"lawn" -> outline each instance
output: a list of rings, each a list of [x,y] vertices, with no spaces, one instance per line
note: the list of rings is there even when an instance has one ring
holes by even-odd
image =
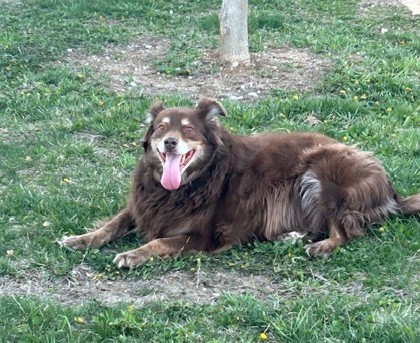
[[[80,62],[99,55],[105,62],[107,52],[122,50],[134,42],[161,43],[163,51],[150,62],[156,76],[168,84],[188,80],[192,83],[204,66],[197,63],[216,50],[218,43],[218,13],[222,1],[104,0],[0,0],[0,342],[411,342],[420,341],[419,288],[419,250],[420,224],[418,216],[392,217],[382,224],[370,228],[366,235],[335,251],[329,259],[311,259],[306,256],[301,243],[253,243],[216,256],[199,255],[166,260],[155,259],[134,270],[117,270],[111,262],[115,254],[141,245],[141,237],[129,237],[98,250],[69,251],[56,244],[62,236],[85,233],[96,220],[110,217],[125,205],[132,170],[142,152],[140,143],[145,126],[145,112],[158,97],[169,106],[191,105],[197,100],[181,92],[147,92],[147,87],[131,87],[134,81],[128,77],[115,86],[115,76],[119,71]],[[325,63],[322,73],[306,87],[278,87],[251,99],[227,97],[221,100],[230,114],[223,122],[232,132],[249,134],[266,130],[286,131],[307,130],[325,133],[341,141],[372,152],[381,159],[396,189],[403,195],[420,193],[420,20],[393,1],[371,6],[379,1],[319,0],[250,0],[250,49],[254,55],[285,48]],[[292,64],[282,71],[286,75],[306,66]],[[110,60],[119,61],[124,57],[116,54]],[[213,64],[209,73],[218,73]]]

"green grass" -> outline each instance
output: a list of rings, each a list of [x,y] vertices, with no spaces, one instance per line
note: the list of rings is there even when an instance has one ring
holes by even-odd
[[[309,295],[304,299],[273,299],[268,307],[247,294],[241,297],[225,295],[212,305],[170,304],[158,303],[139,308],[130,305],[107,308],[91,303],[78,308],[70,308],[37,299],[16,299],[10,298],[1,300],[1,314],[12,318],[5,324],[6,334],[1,337],[7,342],[17,340],[27,342],[83,341],[96,342],[112,341],[119,342],[133,342],[137,341],[158,342],[166,341],[175,342],[255,342],[261,340],[260,333],[265,333],[270,341],[293,342],[326,341],[365,342],[414,342],[417,338],[415,318],[409,316],[413,305],[409,300],[384,301],[382,296],[372,295],[368,303],[356,296],[333,294],[326,297]]]
[[[89,69],[75,70],[57,62],[66,56],[68,49],[81,49],[87,53],[100,53],[106,46],[126,44],[140,37],[170,40],[170,47],[163,59],[155,62],[156,69],[169,75],[187,75],[194,72],[194,61],[200,59],[202,49],[217,49],[217,30],[220,1],[74,1],[26,0],[1,3],[0,22],[0,282],[7,287],[7,280],[29,284],[33,275],[42,274],[44,279],[60,281],[71,276],[71,271],[83,261],[106,280],[151,279],[177,271],[193,276],[197,269],[197,257],[181,257],[174,260],[155,260],[133,271],[119,271],[111,264],[115,253],[134,248],[141,243],[140,239],[127,237],[100,250],[73,252],[61,248],[56,243],[64,234],[81,234],[97,219],[111,216],[124,206],[132,169],[141,153],[141,140],[144,129],[144,115],[154,99],[130,93],[117,94],[108,89],[107,82]],[[270,342],[414,342],[419,340],[418,258],[420,225],[418,216],[402,218],[392,217],[381,226],[373,227],[366,236],[338,249],[329,260],[309,260],[300,245],[256,242],[217,256],[200,256],[200,267],[203,272],[231,272],[268,278],[284,294],[267,296],[256,293],[244,295],[224,294],[212,303],[195,304],[176,299],[170,302],[154,302],[132,307],[127,304],[105,307],[93,301],[75,305],[62,305],[52,298],[0,293],[0,342],[66,342],[70,341],[149,342],[255,342],[261,340],[260,334],[265,332]],[[332,67],[315,90],[300,93],[278,88],[269,97],[252,103],[224,102],[230,115],[223,123],[234,132],[248,134],[269,129],[278,131],[309,130],[321,132],[374,153],[382,160],[397,190],[403,195],[420,193],[419,21],[403,8],[374,7],[361,14],[356,1],[250,1],[250,46],[252,51],[262,51],[264,46],[304,48],[331,61]],[[167,106],[192,105],[190,99],[167,95],[164,99]],[[320,120],[316,125],[306,122],[309,115]]]

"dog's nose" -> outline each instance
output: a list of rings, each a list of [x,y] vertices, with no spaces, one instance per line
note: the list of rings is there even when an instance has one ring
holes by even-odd
[[[173,137],[169,137],[164,140],[164,145],[167,150],[167,151],[171,151],[176,147],[178,143],[178,139]]]

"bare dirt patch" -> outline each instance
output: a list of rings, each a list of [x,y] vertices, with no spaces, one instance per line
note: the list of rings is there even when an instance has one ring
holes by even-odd
[[[284,284],[275,283],[266,276],[262,275],[242,275],[235,271],[209,273],[201,272],[169,272],[162,276],[148,280],[137,279],[109,281],[100,279],[90,267],[82,264],[76,267],[67,277],[59,278],[52,278],[42,271],[31,271],[17,279],[6,276],[0,278],[0,296],[22,295],[30,295],[39,297],[50,298],[68,306],[81,305],[87,301],[96,301],[102,305],[109,306],[125,303],[140,306],[152,302],[161,301],[169,303],[181,300],[187,303],[201,304],[214,302],[223,294],[237,295],[250,294],[263,301],[269,301],[271,297],[282,298],[317,293],[321,294],[336,291],[341,294],[356,294],[361,297],[368,296],[360,282],[351,282],[347,287],[339,286],[318,275],[312,277],[325,281],[325,287],[317,286],[316,289],[308,286],[302,289],[302,285],[295,285],[289,281],[285,280]]]
[[[301,91],[310,90],[317,86],[329,68],[332,62],[310,53],[307,49],[296,49],[287,47],[276,49],[268,49],[262,52],[251,54],[251,64],[246,67],[228,68],[220,66],[217,51],[201,51],[201,58],[192,62],[193,68],[189,76],[169,76],[156,70],[156,61],[162,60],[169,49],[169,43],[166,39],[160,41],[142,38],[125,46],[114,46],[106,48],[101,54],[89,55],[80,50],[69,50],[66,62],[72,68],[90,67],[100,75],[106,76],[109,80],[109,87],[117,92],[135,91],[143,95],[154,96],[174,94],[179,94],[195,99],[201,96],[208,96],[224,99],[238,100],[242,99],[251,100],[266,96],[274,89],[283,89]]]
[[[401,8],[402,4],[400,1],[396,0],[363,0],[359,2],[358,7],[360,13],[365,13],[372,9],[376,7],[394,7],[397,11],[399,6]]]

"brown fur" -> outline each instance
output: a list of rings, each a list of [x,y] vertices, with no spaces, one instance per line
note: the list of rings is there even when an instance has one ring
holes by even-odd
[[[114,261],[118,267],[132,267],[142,264],[152,256],[175,256],[181,253],[201,251],[212,253],[226,251],[232,246],[256,239],[265,240],[280,240],[294,230],[314,242],[306,246],[307,253],[312,256],[326,256],[340,245],[355,237],[362,235],[367,226],[381,221],[391,213],[410,214],[420,214],[420,194],[402,199],[393,189],[380,162],[371,155],[317,133],[262,134],[249,137],[232,135],[221,126],[215,115],[227,114],[221,104],[212,99],[205,98],[201,100],[196,108],[175,108],[165,109],[160,102],[150,109],[152,121],[145,135],[144,144],[145,152],[134,173],[132,191],[126,208],[99,230],[79,236],[63,238],[62,243],[70,248],[81,249],[90,246],[98,248],[135,230],[143,235],[149,243],[137,249],[117,255]],[[180,155],[193,151],[191,162],[181,176],[180,186],[170,190],[163,188],[163,169],[174,147],[169,144],[176,145],[174,155],[182,146],[184,150]]]

